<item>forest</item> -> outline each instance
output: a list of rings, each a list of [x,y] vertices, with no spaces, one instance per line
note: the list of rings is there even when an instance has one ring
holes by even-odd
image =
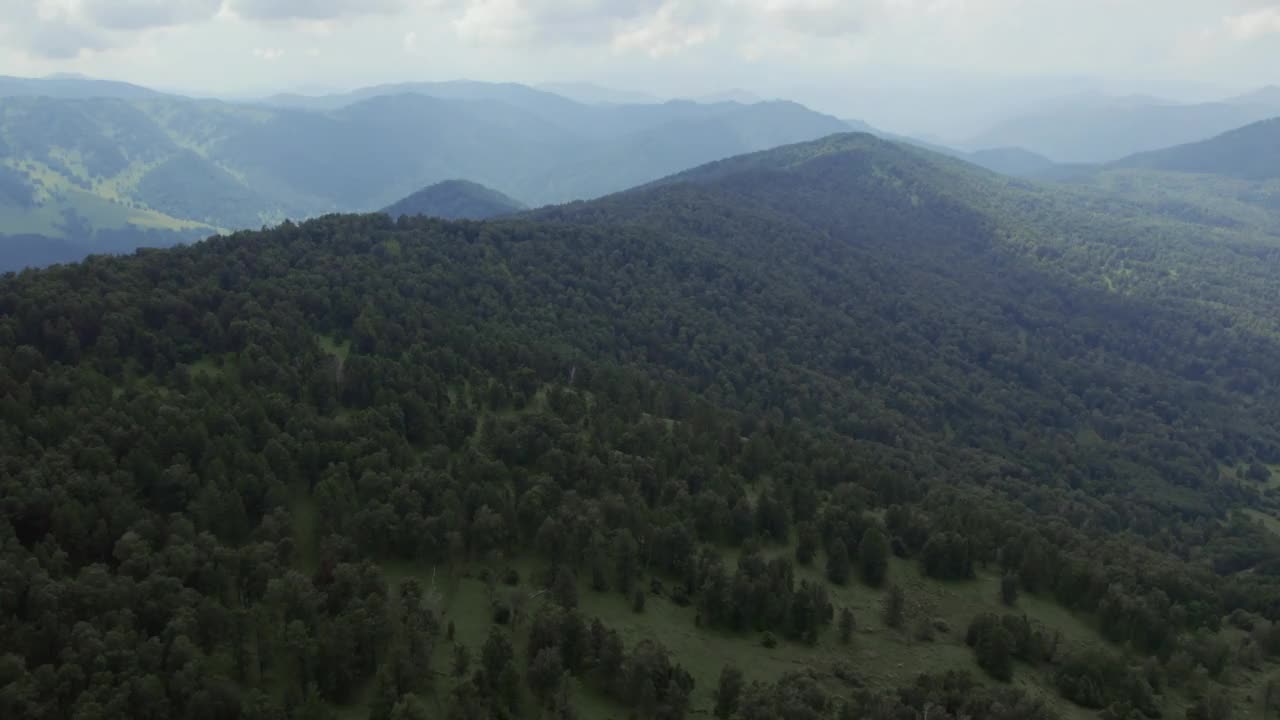
[[[485,222],[348,214],[0,277],[0,715],[5,718],[685,718],[1195,718],[1272,717],[1280,697],[1280,494],[1278,421],[1280,248],[1264,237],[1162,216],[1139,200],[1016,181],[865,135],[849,135],[728,160],[609,198]]]

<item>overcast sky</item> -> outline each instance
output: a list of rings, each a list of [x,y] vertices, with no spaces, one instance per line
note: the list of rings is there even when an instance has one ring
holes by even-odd
[[[764,96],[790,96],[833,113],[876,116],[877,87],[935,98],[976,88],[999,88],[1006,100],[1038,86],[1055,91],[1102,81],[1110,91],[1202,96],[1280,81],[1280,0],[0,0],[0,74],[29,76],[73,72],[207,94],[250,95],[282,89],[340,89],[381,82],[467,78],[527,82],[586,81],[673,97],[743,87]]]

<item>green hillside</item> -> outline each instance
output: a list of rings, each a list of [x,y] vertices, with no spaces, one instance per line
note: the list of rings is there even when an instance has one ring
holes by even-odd
[[[108,707],[132,717],[410,717],[1035,718],[1244,717],[1274,707],[1280,638],[1280,546],[1277,240],[1163,217],[1137,201],[1010,180],[954,160],[854,134],[718,162],[638,190],[489,223],[341,215],[181,247],[0,278],[0,655],[0,705],[9,717],[84,716]]]

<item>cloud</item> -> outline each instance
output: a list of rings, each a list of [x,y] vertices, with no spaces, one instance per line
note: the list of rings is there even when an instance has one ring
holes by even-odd
[[[614,36],[612,43],[614,50],[619,52],[640,51],[654,58],[666,57],[714,40],[720,35],[720,25],[712,18],[700,18],[690,12],[679,2],[672,0],[663,4],[654,15],[625,30]]]
[[[397,14],[410,8],[414,4],[409,0],[226,0],[227,7],[239,17],[250,20],[273,21],[323,20],[364,15],[380,15]]]
[[[284,49],[274,48],[255,48],[252,52],[253,56],[268,62],[273,62],[278,60],[285,56],[286,52]]]
[[[79,15],[88,24],[101,29],[118,30],[138,30],[159,27],[170,27],[209,19],[217,15],[223,4],[223,0],[80,0],[78,5]]]
[[[1242,40],[1252,40],[1265,35],[1280,33],[1280,5],[1271,5],[1238,15],[1229,16],[1223,21],[1231,35]]]
[[[854,33],[861,30],[869,14],[878,10],[877,3],[862,2],[855,0],[763,0],[757,9],[770,26],[784,28],[795,33],[825,37],[835,37]]]
[[[411,54],[416,52],[418,43],[418,35],[416,31],[409,31],[403,36],[402,45],[404,51]]]
[[[53,60],[63,60],[75,58],[85,51],[103,50],[110,46],[107,38],[80,25],[60,19],[39,22],[19,32],[13,33],[25,51],[38,57]]]
[[[662,0],[438,0],[434,7],[452,16],[455,33],[465,41],[479,45],[516,46],[536,44],[581,46],[598,44],[607,45],[616,34],[625,30],[629,23],[652,17],[666,5]]]

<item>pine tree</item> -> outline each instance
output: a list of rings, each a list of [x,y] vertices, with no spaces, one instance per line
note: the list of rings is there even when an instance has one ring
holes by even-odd
[[[837,538],[832,544],[829,550],[826,569],[828,580],[837,585],[843,585],[847,583],[850,569],[850,560],[847,548],[843,540]]]

